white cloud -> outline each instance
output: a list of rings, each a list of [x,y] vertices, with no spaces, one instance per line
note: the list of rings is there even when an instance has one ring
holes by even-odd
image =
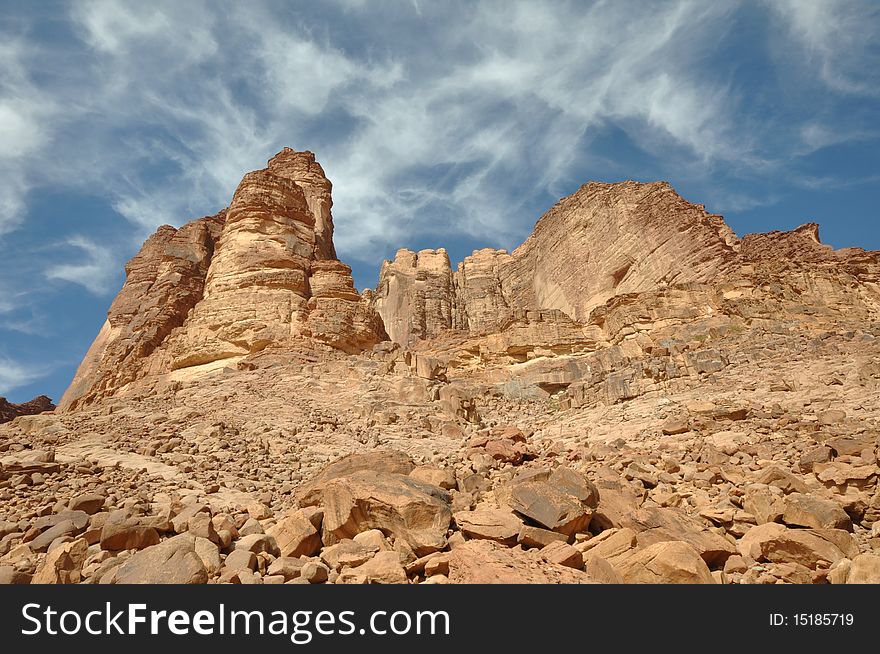
[[[66,246],[80,250],[85,257],[78,263],[53,265],[46,269],[45,276],[51,280],[61,280],[77,284],[82,286],[95,295],[103,295],[110,291],[110,281],[118,272],[119,263],[109,248],[99,245],[86,237],[76,236],[67,240]]]
[[[26,364],[18,362],[0,354],[0,396],[3,396],[16,388],[23,386],[46,376],[52,371],[51,367],[41,364]]]
[[[878,67],[877,44],[880,37],[880,6],[872,0],[767,0],[767,3],[786,24],[790,35],[799,46],[792,55],[804,66],[816,71],[821,79],[830,87],[837,91],[876,96],[880,95],[880,71]]]
[[[26,170],[37,152],[50,141],[48,122],[55,110],[55,102],[43,92],[37,89],[31,80],[27,70],[28,60],[36,55],[35,48],[15,37],[0,39],[0,61],[4,62],[0,70],[0,162],[0,235],[18,227],[23,221],[25,209],[25,198],[31,186]]]

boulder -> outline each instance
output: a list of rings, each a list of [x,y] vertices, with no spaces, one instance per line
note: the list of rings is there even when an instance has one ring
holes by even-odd
[[[584,504],[592,509],[596,509],[600,500],[600,494],[598,488],[582,474],[570,468],[564,466],[560,466],[553,470],[548,480],[550,485],[576,498]]]
[[[578,550],[582,552],[583,559],[587,562],[594,558],[600,558],[612,564],[618,559],[629,555],[638,545],[638,533],[630,528],[615,528],[606,531],[576,546]]]
[[[393,551],[383,551],[376,554],[366,562],[352,569],[343,570],[340,576],[341,583],[399,584],[408,584],[408,578],[397,553]]]
[[[566,584],[595,583],[593,579],[582,571],[552,563],[536,560],[529,553],[505,547],[491,541],[483,540],[470,540],[452,550],[448,556],[449,573],[448,578],[451,583],[468,584]]]
[[[246,569],[252,571],[256,570],[258,564],[258,560],[256,554],[246,549],[236,549],[228,555],[222,565],[226,571],[233,572]]]
[[[202,584],[207,582],[208,574],[205,565],[195,549],[195,537],[188,534],[183,534],[137,552],[116,569],[112,582],[118,584]]]
[[[547,562],[572,568],[582,570],[584,566],[584,561],[581,552],[565,542],[556,541],[549,544],[540,550],[541,557]]]
[[[638,510],[642,502],[642,497],[629,485],[616,481],[612,482],[597,483],[600,496],[600,500],[591,520],[590,524],[591,530],[596,533],[610,528],[622,526],[628,516]]]
[[[32,581],[33,575],[17,569],[12,565],[0,565],[0,585],[29,585]]]
[[[330,568],[339,571],[344,567],[355,568],[367,562],[375,555],[376,551],[358,543],[353,540],[346,539],[332,546],[323,549],[320,556],[321,560],[325,562]],[[400,558],[395,551],[395,557]]]
[[[568,538],[566,535],[530,525],[522,525],[516,541],[525,548],[542,548],[551,543],[556,541],[567,542]]]
[[[715,580],[699,552],[689,544],[681,541],[664,541],[636,551],[630,556],[616,562],[614,566],[626,584],[714,584]]]
[[[313,556],[321,549],[322,543],[320,535],[306,514],[301,510],[288,512],[269,530],[267,534],[275,538],[281,557]]]
[[[273,536],[266,534],[251,534],[236,541],[234,548],[237,550],[243,550],[251,552],[255,554],[266,553],[276,557],[280,555],[278,544]]]
[[[880,584],[880,555],[869,553],[865,553],[854,557],[850,566],[846,581],[849,584]]]
[[[454,514],[455,521],[461,531],[466,537],[471,538],[492,540],[501,544],[509,546],[515,545],[523,525],[521,520],[508,510],[483,508],[471,511],[461,511]]]
[[[30,548],[35,552],[45,552],[52,543],[58,538],[77,535],[83,530],[70,520],[63,520],[45,530],[34,538],[29,544]]]
[[[442,549],[446,543],[446,533],[451,520],[450,497],[447,491],[400,474],[371,471],[361,471],[347,476],[333,479],[320,488],[324,509],[323,530],[338,539],[351,538],[364,531],[378,529],[406,542],[418,556]]]
[[[756,561],[764,561],[780,563],[790,562],[799,564],[811,569],[815,569],[819,561],[834,563],[846,557],[856,556],[858,548],[851,534],[845,531],[829,529],[791,529],[776,523],[767,523],[752,528],[739,540],[738,547],[741,555]]]
[[[665,541],[684,541],[696,549],[710,568],[721,568],[729,556],[737,552],[736,546],[721,535],[710,530],[697,518],[691,516],[679,509],[670,507],[643,507],[624,520],[624,524],[637,532],[639,546],[643,547]]]
[[[534,481],[515,485],[511,490],[509,504],[514,512],[551,530],[569,536],[575,533],[586,531],[589,526],[592,514],[592,510],[576,498],[546,482]]]
[[[364,471],[377,473],[409,475],[415,467],[410,455],[394,450],[384,450],[380,449],[364,453],[354,453],[341,458],[329,464],[309,481],[299,488],[296,497],[301,507],[320,505],[324,487],[331,480],[350,476],[358,472]]]
[[[798,493],[791,493],[785,496],[783,504],[784,509],[782,519],[784,524],[819,529],[842,529],[848,531],[853,529],[851,518],[841,506],[833,501],[815,496]]]
[[[128,521],[123,522],[109,522],[102,527],[100,539],[100,547],[104,550],[123,550],[134,549],[141,550],[156,545],[160,542],[160,537],[155,528]]]
[[[289,557],[279,557],[268,566],[267,574],[273,576],[282,575],[286,581],[299,577],[302,568],[306,562],[304,559]]]
[[[222,566],[219,547],[215,542],[201,537],[196,537],[194,544],[195,551],[202,561],[205,566],[208,575],[212,576],[218,572]]]
[[[408,474],[414,479],[448,490],[454,490],[457,486],[456,477],[453,469],[449,468],[438,468],[431,466],[418,466]]]
[[[74,584],[80,582],[83,565],[88,555],[88,545],[84,539],[80,538],[60,545],[49,552],[36,572],[31,582],[33,584]]]
[[[69,510],[74,511],[82,511],[89,515],[92,515],[98,512],[103,508],[106,498],[102,495],[94,493],[87,493],[76,496],[72,498],[68,505]]]

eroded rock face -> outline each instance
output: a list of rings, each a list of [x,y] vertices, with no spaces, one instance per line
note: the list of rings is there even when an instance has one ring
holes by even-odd
[[[108,394],[145,374],[154,362],[154,354],[175,329],[183,325],[192,309],[202,299],[207,271],[225,220],[225,211],[216,215],[191,222],[179,229],[164,225],[143,245],[139,253],[126,266],[126,282],[109,309],[107,319],[60,402],[60,408],[66,409]]]
[[[478,333],[496,331],[520,311],[556,310],[579,323],[586,323],[592,311],[614,296],[691,283],[707,283],[735,269],[740,241],[719,216],[706,213],[703,206],[686,202],[666,183],[643,184],[635,182],[608,184],[591,182],[553,207],[538,222],[532,235],[510,255],[504,250],[483,249],[464,259],[453,275],[445,250],[418,252],[400,250],[394,261],[384,263],[374,301],[393,340],[405,346],[452,328]]]
[[[373,298],[373,305],[382,318],[387,332],[391,340],[402,345],[410,345],[417,341],[434,337],[443,331],[458,325],[456,318],[456,295],[450,262],[446,249],[424,250],[418,252],[402,249],[398,251],[394,261],[384,261],[380,274],[380,281]]]
[[[144,245],[138,255],[126,266],[127,280],[110,309],[107,320],[62,399],[61,408],[69,409],[112,394],[128,384],[146,376],[244,357],[274,345],[289,346],[307,339],[347,352],[359,352],[386,338],[381,320],[354,289],[350,268],[336,259],[332,238],[331,185],[312,153],[286,149],[271,159],[267,168],[244,175],[229,207],[216,215],[194,221],[179,229],[164,225]]]

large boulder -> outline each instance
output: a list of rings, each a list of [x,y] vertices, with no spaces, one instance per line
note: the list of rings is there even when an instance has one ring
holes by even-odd
[[[312,506],[320,503],[324,486],[330,481],[337,478],[349,476],[359,471],[370,471],[381,473],[409,475],[414,469],[415,465],[410,456],[401,451],[378,449],[364,453],[353,453],[343,457],[329,464],[310,480],[299,488],[296,496],[300,506]]]
[[[797,493],[792,493],[784,497],[784,510],[782,518],[784,524],[819,529],[841,529],[849,531],[853,528],[851,518],[839,504],[833,501],[812,495]]]
[[[337,539],[351,538],[372,528],[405,541],[419,556],[445,548],[447,531],[452,518],[449,493],[441,488],[420,482],[404,474],[389,473],[373,470],[363,470],[347,476],[331,479],[321,486],[316,486],[307,501],[321,502],[324,508],[323,531]]]
[[[182,534],[155,545],[139,551],[117,568],[112,577],[112,582],[118,584],[207,584],[208,574],[205,565],[195,548],[195,537],[189,534]]]
[[[736,546],[721,535],[712,531],[698,519],[677,508],[655,507],[643,507],[623,520],[623,525],[638,532],[638,544],[643,547],[666,541],[682,541],[688,543],[698,552],[710,568],[721,568],[729,556],[737,553]]]
[[[635,551],[632,555],[614,563],[614,567],[620,574],[625,582],[631,584],[714,584],[715,582],[705,562],[696,549],[687,543],[680,541],[666,541],[656,543],[646,548]]]
[[[514,512],[551,530],[569,536],[575,533],[586,531],[589,526],[592,513],[591,509],[576,498],[544,481],[531,481],[518,484],[512,488],[508,502]]]
[[[539,555],[533,555],[518,549],[510,549],[488,540],[472,540],[456,547],[449,555],[448,561],[450,582],[462,584],[569,584],[596,583],[593,579],[582,571],[561,565],[545,561]]]
[[[852,558],[858,554],[858,546],[851,534],[843,530],[827,529],[791,529],[776,523],[768,523],[751,528],[738,543],[739,552],[744,556],[760,562],[765,561],[776,563],[796,563],[811,569],[815,569],[819,561],[834,563],[844,558]]]

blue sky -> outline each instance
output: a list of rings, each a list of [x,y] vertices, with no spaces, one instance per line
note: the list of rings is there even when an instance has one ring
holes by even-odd
[[[374,286],[380,262],[400,248],[446,247],[456,262],[477,247],[516,247],[544,210],[588,180],[668,180],[685,197],[723,215],[736,233],[785,229],[816,220],[826,243],[880,250],[880,4],[870,1],[819,0],[615,2],[272,2],[175,2],[0,2],[0,394],[20,402],[42,392],[59,399],[124,279],[123,267],[149,233],[163,223],[178,225],[226,206],[239,180],[284,146],[314,150],[334,184],[337,251],[354,269],[358,287]]]

